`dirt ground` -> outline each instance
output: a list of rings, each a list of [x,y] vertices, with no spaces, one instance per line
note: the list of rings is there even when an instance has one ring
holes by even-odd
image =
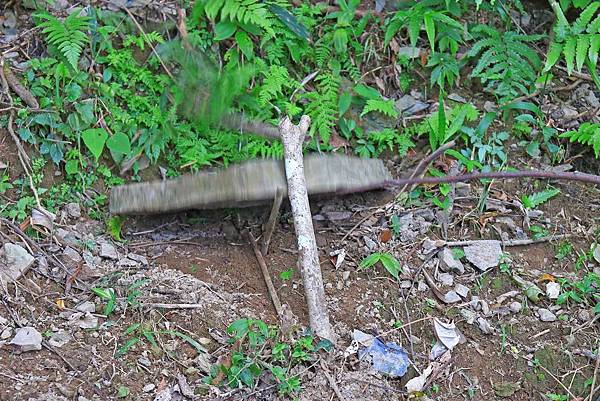
[[[255,317],[274,325],[278,322],[252,250],[234,227],[238,217],[258,235],[268,207],[238,210],[201,211],[159,216],[126,218],[123,229],[124,244],[110,240],[103,225],[84,216],[76,219],[62,216],[55,226],[74,233],[83,240],[92,240],[89,256],[68,294],[64,291],[65,277],[48,263],[51,253],[64,261],[65,244],[40,235],[36,265],[16,284],[4,285],[0,309],[3,325],[0,344],[0,400],[117,400],[121,386],[130,392],[124,399],[156,399],[166,389],[174,389],[168,399],[182,399],[181,390],[187,384],[198,399],[277,399],[276,392],[218,391],[201,383],[211,365],[228,352],[225,330],[236,318]],[[574,397],[587,397],[591,389],[585,383],[596,370],[599,323],[589,306],[573,303],[557,307],[544,297],[536,304],[528,302],[522,290],[498,266],[483,274],[465,262],[465,273],[453,275],[453,282],[465,285],[471,293],[459,303],[447,304],[438,299],[420,272],[424,269],[441,292],[445,292],[434,257],[424,263],[424,239],[443,239],[443,226],[427,204],[410,207],[381,208],[393,200],[394,192],[385,191],[312,201],[329,313],[339,340],[337,351],[322,357],[345,400],[406,399],[404,383],[418,373],[413,369],[399,380],[375,372],[355,355],[343,356],[342,351],[352,344],[352,333],[356,329],[404,346],[418,371],[425,369],[436,337],[432,324],[433,317],[455,322],[462,336],[449,362],[438,371],[427,396],[435,400],[544,400],[542,394],[571,392]],[[476,210],[481,188],[472,184],[455,202],[448,230],[448,240],[497,239],[507,230],[507,216],[522,230],[524,214],[510,202],[533,189],[534,182],[494,183],[489,199],[502,200],[505,209],[490,204],[481,214]],[[541,224],[554,234],[570,234],[574,249],[588,250],[597,225],[598,189],[569,183],[557,185],[563,193],[540,208],[544,214],[530,218],[530,225]],[[301,277],[296,266],[295,240],[288,204],[284,206],[266,261],[281,301],[289,306],[301,327],[308,324]],[[557,243],[543,242],[504,249],[510,254],[510,270],[543,286],[547,277],[581,277],[599,267],[592,259],[576,270],[574,253],[561,261],[555,258]],[[195,338],[207,351],[200,353],[176,335],[161,335],[158,349],[138,342],[123,357],[115,354],[129,337],[125,330],[137,323],[159,330],[175,330]],[[428,227],[409,241],[381,239],[388,227],[390,212],[405,216],[411,213],[422,216]],[[361,259],[371,252],[368,237],[378,250],[390,251],[402,264],[404,272],[396,282],[382,268],[358,269]],[[335,395],[321,367],[314,367],[303,373],[301,399],[331,399]],[[43,335],[46,347],[38,351],[21,352],[9,342],[18,326],[33,326]],[[88,290],[101,284],[113,286],[120,296],[116,313],[107,318],[101,313],[105,304]],[[147,279],[140,289],[142,306],[133,307],[124,302],[129,285]],[[101,242],[114,243],[119,255],[115,261],[97,256]],[[559,319],[543,323],[536,314],[538,307],[550,308]],[[2,241],[23,242],[9,227],[1,226]],[[345,249],[346,260],[336,269],[330,252]],[[331,211],[346,212],[347,219],[332,221],[319,219]],[[194,304],[193,309],[166,309],[156,304]],[[478,321],[468,321],[473,312],[486,321],[490,328],[483,331]],[[148,266],[125,257],[132,253],[146,257]],[[512,300],[524,306],[518,313],[511,312],[507,306]],[[485,301],[486,307],[473,306],[473,296]],[[292,279],[282,279],[281,273],[293,269]],[[3,135],[3,152],[11,146]],[[86,326],[87,319],[98,322],[94,328]],[[59,342],[63,334],[69,339],[64,345]]]

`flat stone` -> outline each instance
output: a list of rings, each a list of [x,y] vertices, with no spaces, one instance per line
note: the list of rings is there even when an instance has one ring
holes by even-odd
[[[118,260],[118,254],[116,249],[112,244],[106,243],[101,243],[100,246],[100,257],[110,259],[114,260]]]
[[[371,251],[375,250],[377,247],[377,243],[367,236],[363,236],[363,241],[364,241],[367,248]]]
[[[486,241],[478,241],[464,248],[465,256],[468,261],[481,271],[486,271],[491,268],[498,266],[502,252],[500,241],[492,240]]]
[[[24,327],[18,329],[16,333],[14,338],[10,342],[10,344],[18,346],[22,352],[26,352],[30,351],[41,350],[42,346],[42,336],[35,328],[31,327]]]
[[[73,268],[77,266],[83,259],[79,252],[74,249],[70,247],[66,247],[63,252],[61,256],[62,261],[67,265],[67,267]]]
[[[479,328],[482,332],[483,333],[487,335],[493,333],[493,329],[492,327],[487,320],[481,317],[480,316],[477,320],[477,324]]]
[[[28,251],[19,245],[10,243],[5,243],[3,247],[0,250],[0,274],[5,282],[14,282],[24,275],[33,264],[35,259]]]
[[[442,285],[447,286],[449,287],[453,285],[454,281],[453,275],[452,275],[448,273],[441,273],[439,274],[438,275],[438,279]]]
[[[460,302],[461,300],[460,296],[454,291],[448,291],[450,292],[446,293],[444,298],[445,302],[449,304],[454,303]]]
[[[542,322],[553,322],[557,320],[557,319],[556,315],[549,310],[544,308],[540,308],[536,311],[539,317]]]
[[[465,309],[461,309],[460,312],[461,316],[466,320],[468,324],[473,324],[473,323],[477,317],[477,313],[469,309],[463,308]]]
[[[459,283],[458,282],[455,286],[454,290],[457,294],[463,298],[465,298],[467,297],[470,290],[469,288]]]
[[[555,300],[559,298],[561,288],[559,283],[555,282],[548,282],[546,285],[546,295],[548,299]]]
[[[149,383],[142,388],[142,392],[147,393],[148,393],[154,390],[156,387],[153,383]]]
[[[6,327],[0,334],[0,339],[2,340],[6,340],[12,336],[13,335],[13,331],[11,327]]]
[[[80,312],[86,313],[87,312],[94,313],[96,312],[96,308],[94,303],[90,301],[85,301],[78,306],[77,305],[75,309]]]
[[[522,309],[522,304],[519,302],[515,301],[509,304],[509,310],[514,313],[519,313]]]
[[[463,274],[465,270],[464,266],[460,260],[455,259],[450,248],[444,248],[439,252],[440,269],[446,272],[453,272],[459,274]]]

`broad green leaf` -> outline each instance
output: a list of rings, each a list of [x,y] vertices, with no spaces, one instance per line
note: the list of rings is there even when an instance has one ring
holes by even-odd
[[[573,36],[567,38],[563,51],[567,65],[567,71],[570,76],[574,70],[575,64],[576,48],[577,42],[577,38]]]
[[[375,89],[371,87],[361,84],[359,84],[354,87],[355,94],[356,93],[360,96],[368,100],[369,99],[381,99],[381,94]]]
[[[119,398],[123,398],[127,397],[130,393],[130,389],[128,387],[124,386],[120,386],[118,389],[117,395]]]
[[[434,12],[429,12],[424,15],[424,23],[426,32],[430,45],[432,51],[434,51],[435,41],[435,25],[434,20],[431,14]]]
[[[168,331],[163,331],[160,333],[173,335],[179,337],[187,342],[193,347],[197,350],[198,353],[207,353],[207,349],[200,344],[195,340],[188,335],[180,332],[179,331],[167,330]]]
[[[269,8],[272,13],[283,22],[285,26],[298,36],[304,39],[309,40],[310,35],[306,27],[299,22],[293,14],[281,7],[275,4],[270,4]]]
[[[576,67],[577,71],[581,71],[582,68],[586,59],[586,58],[590,44],[589,36],[581,34],[577,40],[576,57]]]
[[[545,72],[549,71],[556,63],[559,59],[563,51],[563,43],[552,42],[549,49],[544,69]]]
[[[253,44],[250,38],[246,32],[242,30],[238,30],[235,35],[236,42],[238,45],[241,51],[248,60],[250,60],[254,57]]]
[[[101,155],[108,137],[108,133],[104,129],[100,128],[91,128],[93,129],[88,129],[82,132],[81,136],[86,146],[92,154],[97,162]]]
[[[126,354],[130,348],[140,341],[140,337],[136,337],[129,339],[125,342],[123,346],[120,347],[117,351],[117,356],[122,356]]]
[[[351,104],[352,98],[352,96],[350,92],[343,92],[339,98],[338,105],[339,111],[339,115],[342,116],[349,108]]]
[[[131,152],[131,146],[129,137],[125,133],[118,132],[111,136],[106,142],[106,147],[110,149],[114,153],[126,155]]]
[[[237,28],[236,24],[228,20],[224,20],[215,25],[214,32],[215,37],[214,38],[215,41],[219,41],[224,40],[229,38],[233,35]]]
[[[126,335],[128,335],[132,333],[138,329],[141,325],[141,323],[134,323],[127,328],[124,333]]]
[[[399,261],[389,253],[385,253],[380,256],[380,261],[384,267],[394,278],[398,279],[399,272],[401,271],[401,267]]]
[[[381,254],[379,253],[373,253],[367,257],[362,260],[359,266],[359,268],[368,268],[373,266],[380,260]]]
[[[79,172],[79,161],[77,160],[68,160],[65,164],[65,170],[67,174],[71,175],[75,174]]]

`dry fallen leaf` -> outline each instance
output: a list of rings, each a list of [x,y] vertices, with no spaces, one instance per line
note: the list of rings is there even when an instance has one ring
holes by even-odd
[[[385,243],[389,242],[392,238],[392,233],[390,229],[385,229],[385,230],[381,232],[379,236],[379,240],[383,243]]]

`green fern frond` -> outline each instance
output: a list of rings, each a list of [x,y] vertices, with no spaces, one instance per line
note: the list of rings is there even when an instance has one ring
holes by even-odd
[[[367,114],[374,111],[379,112],[389,117],[396,118],[398,117],[398,112],[395,108],[395,104],[393,100],[375,99],[368,99],[364,108],[360,116],[362,117]]]
[[[471,75],[480,79],[482,83],[486,84],[486,89],[502,100],[528,93],[536,77],[536,73],[541,67],[541,61],[535,50],[526,43],[541,39],[542,35],[525,35],[510,31],[501,33],[488,26],[480,25],[473,29],[473,33],[481,37],[473,46],[468,53],[469,57],[479,59]]]
[[[564,133],[560,135],[562,138],[566,138],[570,140],[570,142],[575,142],[592,147],[596,158],[600,157],[600,124],[587,122],[582,124],[577,131],[569,131]]]
[[[311,125],[310,132],[312,136],[317,132],[325,144],[327,144],[339,117],[338,115],[339,111],[338,107],[339,89],[341,78],[337,75],[330,72],[322,75],[316,78],[319,84],[318,91],[308,93],[304,96],[310,101],[306,108],[306,112],[311,118]]]
[[[61,56],[65,58],[67,62],[73,69],[77,70],[78,62],[84,47],[90,41],[87,33],[91,18],[88,16],[80,16],[77,12],[73,12],[62,21],[46,12],[35,14],[34,16],[42,20],[38,25],[46,35],[46,40],[50,45],[55,46]]]
[[[204,12],[209,19],[214,20],[220,15],[220,20],[225,21],[229,20],[241,24],[250,24],[255,25],[263,29],[269,35],[275,35],[273,27],[275,17],[269,9],[268,5],[259,0],[204,0]]]
[[[266,73],[264,73],[264,79],[260,88],[259,89],[259,101],[262,106],[266,106],[268,103],[282,95],[284,89],[294,87],[296,84],[294,80],[290,78],[287,68],[276,65],[271,65]]]

